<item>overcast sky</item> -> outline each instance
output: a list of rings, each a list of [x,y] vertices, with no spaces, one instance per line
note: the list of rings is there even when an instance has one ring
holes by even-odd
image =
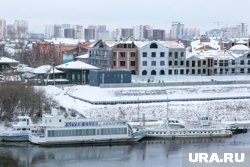
[[[13,22],[16,19],[23,19],[28,21],[30,30],[34,32],[44,32],[44,24],[50,24],[54,23],[59,24],[67,23],[76,24],[80,24],[85,27],[90,24],[105,24],[110,29],[121,27],[131,27],[135,25],[146,24],[153,26],[155,28],[161,28],[169,31],[172,22],[175,21],[183,22],[186,27],[195,27],[201,29],[202,31],[224,25],[233,26],[242,22],[244,22],[250,25],[250,16],[248,13],[250,4],[249,0],[179,0],[0,0],[0,18],[6,19],[8,24]]]

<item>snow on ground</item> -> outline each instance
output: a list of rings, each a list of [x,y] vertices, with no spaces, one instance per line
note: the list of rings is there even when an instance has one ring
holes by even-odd
[[[73,109],[88,118],[106,119],[108,118],[112,119],[121,118],[131,119],[137,117],[138,113],[148,115],[163,119],[169,117],[181,119],[187,121],[197,121],[199,116],[209,116],[211,120],[216,121],[243,121],[250,120],[250,99],[238,100],[203,101],[176,102],[162,103],[134,104],[101,105],[94,105],[69,97],[68,94],[74,94],[80,96],[87,96],[93,99],[107,99],[115,97],[122,98],[129,97],[134,98],[135,94],[140,97],[153,98],[160,96],[161,92],[166,98],[166,94],[178,97],[179,96],[200,96],[203,92],[212,97],[218,94],[222,93],[228,96],[233,95],[246,94],[250,94],[250,85],[219,85],[214,86],[189,86],[161,88],[104,88],[85,86],[50,86],[40,87],[50,96],[54,97],[58,104],[64,108]]]
[[[231,97],[250,96],[250,85],[243,84],[245,85],[220,85],[198,86],[176,86],[172,87],[168,86],[164,87],[154,87],[120,88],[103,88],[87,86],[75,86],[68,89],[68,93],[73,96],[82,99],[93,101],[104,101],[135,100],[164,99],[168,99],[193,98],[216,97]]]
[[[150,78],[147,76],[142,76],[132,75],[132,81],[135,83],[147,83],[149,78],[150,80],[150,82],[154,82],[158,83],[159,81],[170,82],[192,82],[213,81],[247,81],[245,80],[249,81],[250,79],[250,75],[222,75],[214,76],[216,75],[210,76],[201,76],[183,75],[177,75],[155,76],[151,76]]]

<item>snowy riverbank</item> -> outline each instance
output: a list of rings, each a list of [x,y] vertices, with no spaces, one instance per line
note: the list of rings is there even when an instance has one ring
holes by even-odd
[[[167,103],[132,104],[102,105],[94,105],[75,99],[71,98],[68,94],[95,99],[116,99],[147,98],[160,98],[158,97],[166,98],[166,96],[173,97],[189,97],[202,96],[204,95],[212,97],[221,95],[225,96],[248,95],[250,94],[250,85],[219,85],[214,86],[193,86],[150,88],[104,88],[85,86],[78,86],[64,87],[60,86],[58,87],[50,86],[42,87],[46,92],[49,95],[55,98],[59,105],[65,108],[75,110],[81,114],[88,118],[112,118],[125,117],[129,119],[138,115],[138,110],[141,116],[142,113],[159,118],[166,118],[167,116],[182,119],[188,121],[196,121],[199,116],[208,115],[212,120],[221,122],[222,121],[232,121],[236,120],[241,121],[245,121],[250,120],[250,99],[240,100],[229,100],[189,102],[170,102],[168,105],[169,111],[167,114]]]

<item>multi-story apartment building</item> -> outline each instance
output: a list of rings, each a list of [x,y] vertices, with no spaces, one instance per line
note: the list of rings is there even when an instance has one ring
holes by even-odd
[[[185,28],[184,30],[184,34],[183,39],[186,40],[193,40],[195,36],[196,37],[199,37],[200,35],[200,30],[196,28]]]
[[[115,69],[123,69],[130,70],[133,75],[134,75],[138,74],[138,48],[134,42],[130,40],[126,41],[122,41],[117,43],[116,42],[112,49],[113,50],[112,61],[113,61],[112,68]]]
[[[173,39],[182,39],[184,35],[184,24],[183,24],[179,22],[173,22],[172,25],[172,27],[170,31],[170,38]]]
[[[118,28],[120,29],[116,29],[116,38],[120,39],[121,38],[126,38],[133,37],[134,36],[133,29],[131,28]]]
[[[133,27],[133,31],[134,35],[133,33],[134,36],[133,36],[135,40],[142,40],[149,39],[150,35],[149,37],[149,31],[153,29],[149,26],[147,25],[141,25]]]
[[[152,39],[155,40],[161,40],[161,41],[165,40],[165,30],[157,29],[153,29],[152,32]]]
[[[169,49],[159,42],[157,41],[148,41],[150,42],[145,42],[141,44],[140,45],[138,48],[139,53],[138,58],[138,75],[148,77],[149,80],[155,76],[162,76],[167,74],[168,64],[168,59]]]
[[[84,38],[86,41],[95,40],[96,38],[96,29],[90,28],[85,28],[84,31]]]
[[[4,19],[0,19],[0,39],[6,38],[6,21]]]
[[[25,20],[15,20],[14,22],[15,38],[28,38],[28,22]]]

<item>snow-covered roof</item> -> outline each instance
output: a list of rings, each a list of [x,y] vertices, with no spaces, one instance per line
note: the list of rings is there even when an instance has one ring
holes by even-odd
[[[196,41],[191,42],[192,51],[195,52],[200,52],[199,49],[203,48],[203,47],[208,49],[209,50],[215,49],[213,50],[221,50],[221,48],[219,42],[219,41],[212,39],[211,38],[209,42],[203,42],[199,40],[194,40]],[[209,48],[209,47],[211,48],[213,49],[210,49]]]
[[[241,40],[238,41],[237,44],[247,44],[247,42],[241,39]]]
[[[89,54],[88,53],[86,54],[80,55],[75,58],[77,58],[84,59],[89,58]]]
[[[89,64],[85,63],[81,61],[73,61],[71,62],[67,62],[69,63],[62,64],[58,66],[55,67],[58,69],[74,69],[81,70],[85,70],[100,69],[96,67]]]
[[[172,48],[185,48],[185,45],[184,47],[183,43],[175,41],[161,41],[159,42],[165,46],[165,47]]]
[[[235,45],[228,50],[237,51],[249,51],[250,50],[247,46],[240,44],[236,44],[238,45]]]
[[[82,38],[81,40],[79,39],[65,38],[53,38],[50,40],[44,40],[47,42],[51,42],[55,44],[65,44],[72,45],[76,45],[80,42],[85,42]]]
[[[53,71],[53,67],[50,65],[45,65],[38,67],[34,69],[33,73],[38,74],[45,74],[60,73],[64,73],[61,71],[56,69],[56,67]]]
[[[0,63],[18,63],[20,62],[13,59],[5,57],[0,57]]]
[[[17,67],[17,71],[20,72],[29,72],[33,73],[34,69],[35,68],[29,67],[26,65],[21,64]]]

